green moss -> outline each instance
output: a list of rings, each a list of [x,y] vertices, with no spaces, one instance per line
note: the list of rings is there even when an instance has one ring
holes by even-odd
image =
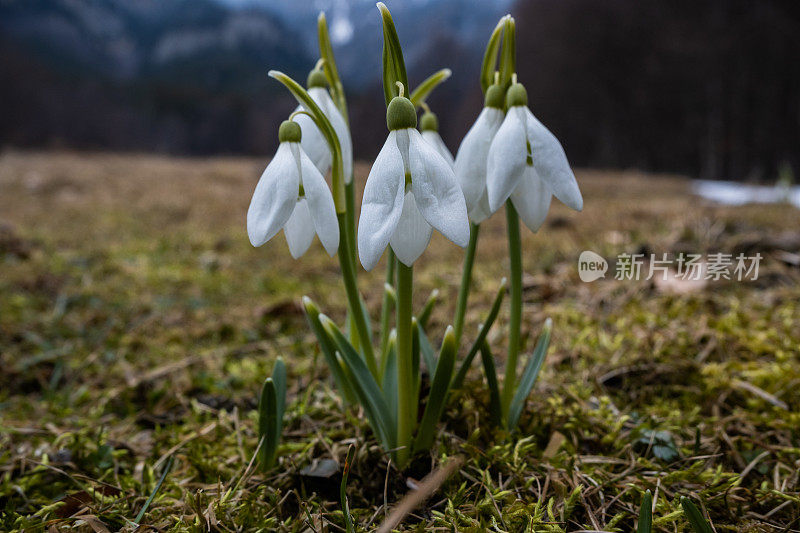
[[[360,413],[337,397],[298,304],[301,294],[309,294],[341,324],[345,320],[337,266],[316,243],[300,263],[290,260],[281,236],[261,249],[250,248],[244,232],[244,211],[263,161],[178,161],[112,156],[28,156],[11,154],[0,157],[0,213],[33,248],[27,260],[2,251],[0,270],[0,531],[79,528],[75,514],[84,507],[113,531],[134,519],[155,487],[169,454],[175,457],[173,468],[142,521],[163,531],[197,531],[216,521],[233,531],[292,531],[343,527],[336,484],[313,483],[298,474],[317,457],[343,459],[350,442],[358,446],[347,493],[357,527],[373,529],[383,516],[384,486],[390,506],[407,492],[405,478],[390,467]],[[652,178],[643,184],[625,175],[579,175],[588,208],[578,216],[554,204],[549,224],[536,235],[525,233],[526,334],[536,335],[546,315],[554,321],[552,350],[514,436],[492,428],[488,419],[489,399],[476,364],[465,389],[451,398],[432,456],[417,459],[408,475],[418,479],[443,458],[460,455],[466,462],[403,527],[521,531],[632,530],[643,491],[655,493],[656,531],[688,530],[680,511],[679,496],[701,497],[717,531],[785,529],[797,524],[799,499],[796,472],[800,454],[800,320],[799,274],[771,257],[764,262],[764,284],[724,284],[682,295],[665,294],[648,284],[608,281],[582,285],[573,270],[578,252],[588,248],[610,256],[646,245],[659,252],[685,247],[702,253],[709,246],[729,250],[740,238],[736,224],[748,224],[748,231],[768,235],[787,227],[797,211],[702,208],[687,219],[685,187],[675,180]],[[280,354],[289,370],[289,401],[279,467],[265,475],[247,468],[256,448],[255,411],[261,383]],[[441,331],[451,319],[460,263],[460,250],[442,243],[428,250],[417,267],[418,307],[434,287],[443,292],[430,324]],[[494,218],[483,228],[465,335],[475,330],[504,270],[503,255],[502,224]],[[46,181],[82,184],[76,198],[34,197],[19,181],[35,171]],[[377,318],[382,272],[359,273],[370,312]],[[495,353],[503,354],[503,315],[491,337]],[[758,458],[743,480],[739,474]],[[631,203],[642,213],[631,218]]]

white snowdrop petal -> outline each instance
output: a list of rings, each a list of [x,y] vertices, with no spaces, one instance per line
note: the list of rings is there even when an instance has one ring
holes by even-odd
[[[543,224],[549,209],[552,195],[547,185],[538,175],[533,166],[527,166],[524,174],[518,185],[510,197],[515,208],[523,222],[531,231],[536,232]]]
[[[419,132],[413,129],[409,129],[410,146],[409,151],[409,163],[412,179],[412,186],[417,206],[428,223],[457,245],[464,247],[468,244],[470,231],[466,207],[463,194],[452,169],[433,147],[423,140]]]
[[[475,209],[486,189],[487,169],[487,159],[492,140],[503,121],[504,114],[501,110],[490,107],[485,107],[462,141],[457,153],[454,164],[455,173],[464,194],[468,210],[471,211]]]
[[[332,256],[337,252],[339,243],[339,228],[332,195],[323,177],[306,154],[301,151],[301,179],[306,199],[315,230],[328,254]]]
[[[289,219],[284,226],[284,234],[291,254],[294,259],[298,259],[307,251],[311,244],[315,233],[314,226],[309,210],[306,199],[301,199],[296,202],[295,207]]]
[[[352,178],[353,166],[353,155],[352,142],[349,128],[346,121],[332,99],[327,89],[320,87],[314,87],[309,89],[309,93],[312,98],[319,106],[330,122],[339,140],[342,154],[343,164],[343,172],[346,183],[350,183]]]
[[[260,246],[272,238],[284,225],[293,211],[299,188],[299,182],[300,178],[297,163],[294,158],[291,145],[297,143],[281,143],[273,158],[264,171],[256,187],[248,209],[247,218],[247,226],[248,236],[253,246]]]
[[[398,146],[396,131],[392,131],[388,136],[372,167],[365,186],[359,219],[357,241],[360,260],[366,270],[372,270],[379,260],[397,226],[402,210],[405,185],[403,157]]]
[[[485,189],[479,200],[472,209],[468,213],[471,222],[475,224],[479,224],[491,216],[492,212],[489,206],[487,193]]]
[[[424,140],[434,147],[439,154],[443,157],[452,168],[454,165],[454,161],[453,157],[443,141],[439,133],[432,130],[426,130],[421,133]]]
[[[538,174],[547,184],[552,193],[567,206],[578,211],[582,211],[583,201],[575,176],[570,167],[565,153],[560,143],[554,135],[526,108],[528,136],[531,144],[531,153],[534,166]]]
[[[300,145],[317,168],[323,175],[327,173],[331,166],[332,162],[332,158],[330,150],[324,136],[320,130],[309,116],[301,113],[295,116],[293,121],[297,123],[301,128],[302,135]],[[303,110],[303,106],[298,106],[296,110]]]
[[[487,187],[489,204],[492,212],[500,208],[516,187],[525,169],[527,154],[527,146],[525,120],[525,108],[520,105],[510,108],[501,126],[494,137],[488,153],[487,168]]]
[[[411,191],[406,194],[403,202],[402,213],[390,241],[391,246],[398,260],[407,266],[411,266],[427,248],[432,234],[432,228],[421,214],[416,203],[414,193]]]

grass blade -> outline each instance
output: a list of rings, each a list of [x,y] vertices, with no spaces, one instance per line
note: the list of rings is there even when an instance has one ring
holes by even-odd
[[[695,533],[714,533],[710,525],[695,504],[689,499],[682,496],[680,501],[683,511]]]
[[[503,277],[501,284],[486,320],[485,320],[480,329],[479,333],[468,354],[462,363],[460,368],[450,388],[457,389],[461,387],[471,364],[480,347],[485,340],[489,330],[493,324],[497,317],[504,297],[506,292],[506,285],[507,281]]]
[[[490,394],[490,421],[496,426],[500,426],[502,420],[502,416],[500,398],[500,390],[493,355],[487,341],[485,339],[480,348],[482,362]]]
[[[438,364],[432,381],[430,393],[419,428],[414,447],[416,451],[429,449],[432,445],[437,424],[441,417],[450,388],[457,349],[457,343],[452,326],[448,326],[443,339]]]
[[[652,494],[648,489],[643,496],[638,520],[637,533],[651,533],[652,527]]]
[[[344,466],[343,468],[342,479],[340,486],[340,501],[344,517],[347,533],[355,533],[355,530],[351,514],[350,515],[349,505],[346,494],[346,487],[350,469],[353,461],[355,449],[354,445],[350,444],[347,453]]]
[[[551,335],[552,321],[548,318],[533,353],[529,359],[523,372],[509,408],[507,423],[507,429],[512,430],[517,426],[519,419],[527,398],[537,378],[544,361],[549,344]]]
[[[139,526],[147,510],[155,498],[171,469],[174,461],[174,456],[171,454],[164,468],[161,476],[159,480],[140,511],[137,515],[134,521],[135,526]]]
[[[352,376],[352,383],[354,390],[360,401],[374,430],[386,449],[390,449],[395,446],[396,438],[396,416],[390,412],[379,387],[363,359],[337,327],[334,322],[324,315],[319,315],[320,322],[336,344],[343,359]]]

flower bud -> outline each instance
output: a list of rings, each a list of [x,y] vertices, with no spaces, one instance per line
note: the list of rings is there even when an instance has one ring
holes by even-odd
[[[504,97],[504,93],[503,88],[499,85],[493,85],[488,88],[485,97],[485,102],[484,106],[499,109],[503,109]]]
[[[417,117],[415,107],[409,99],[402,96],[397,96],[392,99],[387,109],[387,126],[390,131],[411,128],[416,128],[417,122]]]
[[[286,142],[291,142],[300,143],[302,134],[300,126],[295,122],[290,120],[286,120],[281,123],[278,136],[281,143]]]
[[[310,89],[316,87],[327,88],[327,79],[323,71],[316,68],[310,72],[307,81],[307,88]]]
[[[430,111],[426,111],[422,116],[420,122],[421,130],[424,131],[429,131],[427,130],[438,132],[439,127],[438,122],[438,118],[434,113]]]
[[[527,106],[528,102],[527,91],[521,83],[514,83],[508,90],[506,97],[506,104],[508,108],[516,106]]]

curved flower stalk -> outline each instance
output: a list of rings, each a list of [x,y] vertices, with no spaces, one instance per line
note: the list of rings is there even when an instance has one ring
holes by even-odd
[[[413,105],[405,96],[401,95],[392,99],[387,110],[387,125],[390,132],[369,174],[365,188],[358,230],[358,250],[361,261],[366,271],[374,268],[389,243],[399,261],[410,267],[427,247],[433,228],[461,247],[467,246],[469,238],[469,228],[464,198],[450,166],[434,148],[424,140],[416,128],[416,113]]]
[[[353,153],[351,136],[347,122],[335,104],[327,88],[327,81],[325,73],[317,66],[308,76],[307,85],[307,91],[309,95],[322,111],[332,126],[338,138],[343,162],[343,173],[346,185],[351,182],[353,171]],[[332,163],[332,156],[330,147],[323,134],[310,116],[299,114],[295,120],[300,126],[302,131],[301,145],[319,171],[324,175],[330,170]],[[295,111],[304,110],[303,106],[299,105]]]
[[[478,224],[490,216],[492,212],[489,206],[487,194],[487,166],[486,162],[491,144],[504,119],[503,104],[504,90],[498,85],[493,85],[487,90],[484,108],[462,141],[457,153],[454,166],[456,176],[459,180],[464,194],[470,220],[474,224]]]
[[[582,210],[583,200],[574,175],[561,145],[555,136],[532,114],[527,106],[527,93],[523,85],[517,82],[514,75],[514,81],[506,96],[507,113],[489,148],[487,164],[487,200],[492,212],[500,208],[509,198],[526,226],[533,231],[537,231],[545,219],[552,194],[565,204],[576,211]]]
[[[303,255],[310,246],[316,233],[327,252],[332,256],[336,253],[339,243],[339,230],[332,196],[323,177],[301,147],[301,128],[295,121],[287,120],[282,123],[279,130],[279,146],[275,155],[263,173],[255,189],[247,214],[247,228],[249,238],[254,247],[261,246],[283,229],[291,255],[296,259]]]
[[[440,136],[439,131],[438,117],[428,108],[427,104],[422,104],[425,111],[420,120],[420,128],[423,139],[429,143],[449,165],[452,169],[454,165],[454,160],[452,155]]]

